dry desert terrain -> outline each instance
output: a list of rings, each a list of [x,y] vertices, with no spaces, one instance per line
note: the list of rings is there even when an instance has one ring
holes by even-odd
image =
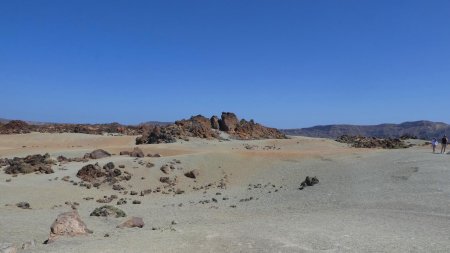
[[[135,136],[107,136],[65,133],[61,134],[30,133],[18,135],[0,135],[0,158],[23,157],[27,155],[49,153],[55,160],[60,154],[69,157],[81,157],[86,153],[100,148],[114,154],[110,157],[82,162],[72,162],[54,165],[52,174],[22,174],[15,177],[0,171],[0,242],[14,243],[19,252],[284,252],[450,252],[450,155],[432,154],[429,146],[417,146],[407,149],[392,150],[352,148],[332,140],[301,137],[293,137],[283,140],[227,141],[195,139],[168,144],[156,144],[138,145],[147,154],[159,153],[162,157],[145,157],[141,158],[119,155],[121,151],[135,148]],[[78,170],[90,163],[97,163],[101,166],[109,162],[124,166],[132,175],[131,180],[122,183],[126,190],[116,191],[106,184],[88,189],[60,179],[67,176],[76,183],[82,182],[76,175]],[[61,237],[51,244],[42,244],[49,237],[50,226],[59,214],[70,210],[74,202],[81,218],[94,233],[75,237]],[[103,205],[95,201],[111,194],[127,200],[127,204],[116,205],[117,198],[109,204],[124,210],[128,216],[141,217],[146,225],[141,228],[116,228],[125,218],[89,216],[94,209]],[[177,177],[176,188],[185,191],[181,194],[155,192],[142,196],[129,193],[165,186],[159,181],[162,176]],[[318,184],[298,190],[306,176],[315,176],[320,180]],[[199,172],[197,179],[187,178],[184,173],[193,169]],[[160,169],[165,163],[176,167],[166,175]],[[21,244],[35,239],[35,246],[22,251]],[[22,201],[29,202],[31,209],[20,209],[15,204]],[[132,204],[132,200],[139,200],[142,204]],[[148,163],[155,164],[150,169]]]

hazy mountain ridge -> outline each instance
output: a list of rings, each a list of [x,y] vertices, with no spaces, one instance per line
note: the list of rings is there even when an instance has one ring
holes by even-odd
[[[405,135],[415,136],[421,139],[430,139],[434,137],[438,138],[445,134],[450,133],[450,125],[442,122],[435,122],[422,120],[422,121],[405,122],[398,124],[361,125],[327,125],[296,129],[281,129],[282,132],[288,135],[295,135],[312,137],[331,138],[336,138],[343,135],[360,135],[369,137],[390,138],[396,138]]]

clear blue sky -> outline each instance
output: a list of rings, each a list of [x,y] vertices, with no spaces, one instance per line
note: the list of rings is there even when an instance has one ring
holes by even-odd
[[[171,121],[197,114],[208,116],[226,111],[236,112],[239,116],[279,128],[304,127],[321,124],[347,123],[358,124],[394,123],[422,119],[449,122],[450,98],[450,1],[378,0],[294,0],[252,0],[162,1],[0,0],[0,117],[6,118],[58,122],[119,122],[132,124],[150,120]]]

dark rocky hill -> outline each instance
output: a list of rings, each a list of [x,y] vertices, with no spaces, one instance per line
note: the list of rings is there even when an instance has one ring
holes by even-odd
[[[382,138],[398,138],[405,135],[414,136],[420,139],[430,139],[434,137],[439,138],[446,134],[450,134],[450,125],[441,122],[421,121],[416,121],[412,122],[406,122],[399,124],[362,125],[332,125],[316,126],[308,128],[294,129],[285,129],[280,131],[288,135],[292,135],[327,138],[337,138],[343,135],[375,137]]]

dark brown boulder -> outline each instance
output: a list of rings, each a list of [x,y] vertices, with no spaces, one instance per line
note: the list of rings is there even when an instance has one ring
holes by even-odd
[[[165,174],[169,174],[170,170],[169,166],[165,165],[161,167],[160,170]]]
[[[103,169],[108,171],[109,170],[113,170],[115,168],[115,164],[113,162],[109,162],[103,166]]]
[[[20,202],[15,205],[18,207],[24,209],[31,209],[30,204],[27,202]]]
[[[221,132],[222,131],[230,132],[234,132],[239,123],[237,116],[233,113],[229,112],[223,112],[221,116],[221,120],[219,122]]]
[[[188,172],[187,171],[184,175],[189,178],[196,179],[199,175],[199,171],[195,169],[193,170],[192,170]]]
[[[89,164],[83,167],[78,171],[76,176],[84,181],[91,182],[97,181],[97,179],[102,177],[106,175],[105,174],[98,165]]]
[[[171,181],[169,177],[160,177],[160,181],[161,183],[165,183],[169,184]]]
[[[300,186],[299,190],[303,190],[304,188],[308,186],[312,186],[319,183],[319,181],[317,177],[311,177],[307,176],[304,181],[300,184]]]
[[[24,158],[20,158],[16,157],[12,159],[6,159],[6,162],[10,165],[4,169],[6,174],[20,174],[18,173],[26,174],[35,172],[39,172],[47,174],[50,174],[54,172],[51,167],[54,162],[50,157],[48,153],[44,155],[36,154],[38,155],[30,155]]]

